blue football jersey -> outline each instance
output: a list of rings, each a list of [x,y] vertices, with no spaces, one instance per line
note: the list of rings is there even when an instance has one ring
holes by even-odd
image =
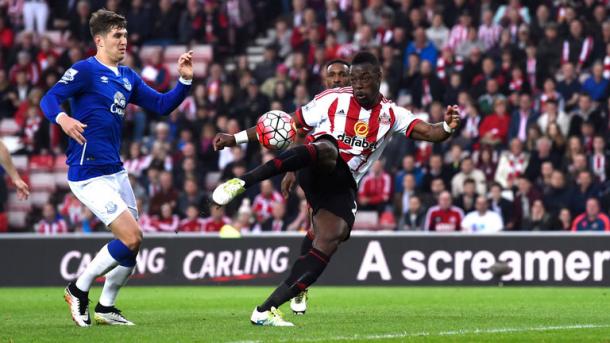
[[[41,101],[41,107],[45,115],[52,123],[56,123],[56,116],[63,111],[60,106],[66,99],[70,99],[71,116],[86,125],[83,135],[87,142],[81,145],[70,137],[66,154],[69,167],[68,176],[69,181],[79,181],[98,176],[112,174],[122,170],[120,155],[122,125],[127,104],[133,103],[147,110],[166,116],[177,107],[189,93],[190,85],[180,82],[169,92],[162,94],[149,87],[136,72],[125,66],[118,66],[118,75],[110,68],[102,64],[94,56],[75,63],[45,95]]]

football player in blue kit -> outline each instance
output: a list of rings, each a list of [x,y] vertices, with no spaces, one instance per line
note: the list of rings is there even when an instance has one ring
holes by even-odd
[[[190,91],[193,75],[192,50],[179,56],[178,67],[180,77],[174,88],[163,95],[146,85],[136,72],[120,63],[125,57],[127,46],[127,24],[124,16],[102,9],[92,14],[89,25],[97,50],[96,55],[74,64],[46,94],[41,101],[41,107],[45,115],[51,122],[59,125],[70,138],[67,150],[68,180],[71,191],[86,206],[111,230],[116,238],[105,244],[77,280],[66,287],[64,296],[74,321],[79,327],[91,326],[88,304],[88,292],[93,282],[98,276],[105,275],[106,280],[94,316],[97,324],[132,325],[114,305],[119,290],[126,282],[133,271],[143,236],[137,221],[138,215],[136,200],[120,158],[121,130],[127,104],[133,103],[149,111],[167,116],[183,101]],[[70,99],[71,115],[65,113],[60,106],[66,99]]]

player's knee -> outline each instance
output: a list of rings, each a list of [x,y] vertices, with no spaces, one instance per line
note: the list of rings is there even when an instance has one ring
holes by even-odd
[[[317,164],[322,170],[330,172],[335,168],[338,155],[338,151],[336,146],[330,142],[325,140],[322,140],[315,143],[316,148],[318,153],[318,160]]]
[[[139,249],[143,239],[143,235],[141,231],[139,230],[133,230],[135,231],[131,232],[124,237],[124,243],[130,250],[135,252],[139,251]]]
[[[335,230],[326,230],[322,233],[316,234],[313,244],[315,248],[330,256],[337,250],[339,246],[345,239],[347,236],[348,232],[347,228],[339,227]]]

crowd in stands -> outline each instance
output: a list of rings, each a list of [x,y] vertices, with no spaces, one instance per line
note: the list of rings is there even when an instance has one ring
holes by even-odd
[[[216,132],[236,133],[252,125],[260,115],[271,109],[291,112],[310,101],[322,89],[326,62],[338,58],[348,60],[357,50],[373,50],[383,64],[382,94],[429,122],[441,122],[447,105],[459,104],[463,124],[450,140],[438,145],[395,136],[381,159],[359,185],[358,208],[363,213],[374,214],[374,229],[487,232],[523,230],[610,230],[610,157],[607,141],[610,136],[610,26],[608,1],[380,0],[294,0],[290,1],[212,0],[129,0],[31,1],[0,1],[0,118],[14,119],[20,129],[21,148],[14,154],[62,156],[67,137],[44,118],[38,105],[41,97],[71,64],[96,52],[87,26],[90,13],[103,7],[127,16],[130,48],[124,64],[137,70],[149,85],[162,92],[169,90],[176,81],[162,58],[163,50],[142,59],[139,53],[146,46],[209,44],[214,50],[204,76],[195,79],[191,96],[167,118],[160,118],[130,104],[124,122],[123,160],[137,198],[142,230],[149,232],[215,232],[228,224],[243,232],[307,230],[310,226],[308,205],[299,189],[286,200],[280,194],[281,175],[249,190],[224,209],[209,206],[208,195],[218,181],[238,176],[273,157],[273,151],[262,150],[255,143],[215,152],[211,143]],[[104,231],[103,225],[68,191],[52,195],[50,202],[30,215],[28,228],[43,233]],[[245,47],[256,44],[256,38],[266,38],[262,60],[253,62]],[[0,203],[7,204],[6,186],[0,185]],[[61,33],[61,44],[48,38],[51,31]]]

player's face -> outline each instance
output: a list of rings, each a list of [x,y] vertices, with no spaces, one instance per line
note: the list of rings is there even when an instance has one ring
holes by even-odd
[[[375,104],[379,94],[381,75],[378,69],[377,70],[370,64],[364,64],[360,65],[351,66],[350,75],[350,82],[353,89],[354,96],[359,104],[364,107],[370,107]]]
[[[119,62],[123,60],[126,54],[127,42],[127,30],[124,28],[113,28],[113,29],[104,36],[103,35],[102,41],[103,45],[101,47],[107,56],[113,61]]]
[[[326,87],[329,88],[345,87],[349,86],[349,71],[348,67],[344,64],[340,63],[334,63],[327,67],[326,82]]]

